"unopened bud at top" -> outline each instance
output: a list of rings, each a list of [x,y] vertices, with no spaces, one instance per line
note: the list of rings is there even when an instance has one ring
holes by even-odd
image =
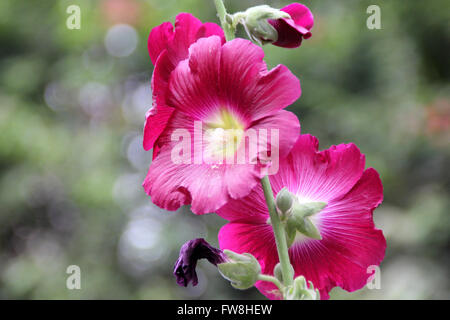
[[[272,43],[278,40],[278,32],[269,22],[269,20],[274,20],[284,18],[290,18],[289,14],[280,10],[271,7],[267,5],[261,5],[259,6],[252,7],[243,12],[238,12],[233,16],[234,24],[240,23],[244,25],[245,29],[252,40],[260,44]]]

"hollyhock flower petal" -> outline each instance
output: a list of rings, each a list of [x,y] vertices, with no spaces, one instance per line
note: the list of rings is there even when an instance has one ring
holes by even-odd
[[[262,49],[247,40],[241,39],[235,39],[226,43],[222,46],[219,37],[212,36],[208,38],[202,38],[190,47],[190,58],[180,63],[171,75],[169,105],[197,119],[204,119],[213,112],[218,110],[225,105],[241,117],[243,121],[254,121],[284,108],[299,98],[301,93],[300,82],[286,67],[281,65],[269,71],[263,61],[264,53]]]
[[[365,156],[361,153],[357,146],[351,143],[333,146],[326,150],[318,152],[318,141],[316,137],[306,134],[299,137],[291,153],[290,159],[296,159],[287,168],[284,175],[276,176],[273,183],[277,187],[284,185],[290,181],[291,185],[297,195],[304,200],[324,201],[328,202],[347,193],[355,184],[360,178],[364,170],[365,162]]]
[[[364,158],[354,145],[341,145],[319,152],[317,139],[309,135],[301,135],[288,157],[281,160],[279,173],[269,177],[275,196],[284,186],[300,200],[305,199],[309,201],[326,201],[327,205],[322,211],[312,217],[322,236],[321,240],[299,236],[289,249],[289,254],[296,276],[302,275],[319,289],[322,299],[327,299],[329,290],[338,285],[349,292],[362,288],[370,275],[367,271],[368,266],[380,264],[385,254],[386,242],[381,231],[375,228],[373,220],[373,210],[381,203],[383,196],[382,184],[378,174],[374,169],[370,168],[360,173],[361,162]],[[220,216],[230,221],[219,233],[219,243],[222,250],[229,249],[239,253],[248,252],[254,255],[260,262],[263,274],[272,274],[278,259],[273,232],[267,221],[269,214],[265,205],[262,187],[256,186],[248,196],[238,200],[232,200],[217,211]],[[279,295],[272,284],[260,281],[255,286],[270,299],[280,299]],[[357,172],[352,174],[348,166]],[[340,184],[334,181],[340,178]]]
[[[307,39],[311,37],[311,30],[314,23],[314,19],[310,10],[305,6],[299,3],[293,3],[279,10],[290,14],[291,18],[286,20],[286,18],[274,20],[269,20],[269,23],[278,31],[278,40],[272,44],[286,48],[296,48],[300,46],[302,42],[302,39]]]
[[[222,42],[225,42],[223,31],[219,26],[213,23],[204,23],[190,14],[186,13],[182,13],[176,16],[175,30],[170,22],[166,22],[157,27],[153,28],[148,39],[148,48],[150,57],[155,67],[152,78],[153,106],[146,114],[146,120],[144,128],[144,149],[148,150],[152,148],[166,126],[174,110],[167,106],[165,99],[170,75],[180,61],[184,60],[188,55],[190,45],[200,38],[215,35],[219,36]],[[155,158],[159,150],[154,150],[153,155]]]
[[[226,94],[226,98],[230,104],[235,105],[240,111],[249,115],[254,120],[258,119],[266,115],[282,109],[296,101],[301,96],[301,91],[300,82],[296,76],[291,73],[287,67],[283,65],[279,65],[269,71],[266,65],[263,61],[264,53],[263,49],[247,40],[241,39],[237,39],[228,42],[223,46],[221,58],[220,87]],[[247,87],[247,91],[237,90],[234,89],[237,87]]]
[[[220,165],[202,164],[185,164],[173,163],[172,156],[173,145],[166,145],[161,150],[157,158],[155,158],[144,181],[143,186],[147,194],[151,196],[153,203],[164,209],[173,211],[178,209],[181,205],[191,204],[191,211],[196,214],[202,214],[215,212],[219,208],[231,199],[237,198],[243,194],[248,194],[260,180],[259,170],[255,170],[254,165],[228,165],[224,164]]]
[[[165,22],[160,25],[152,29],[148,38],[148,42],[147,43],[149,55],[152,62],[155,66],[157,60],[159,56],[167,47],[168,43],[173,37],[173,33],[174,33],[172,24],[169,22]]]
[[[229,221],[238,222],[246,222],[250,224],[260,224],[264,225],[267,221],[268,217],[267,207],[263,193],[262,188],[259,183],[252,191],[249,195],[242,199],[242,201],[230,201],[224,206],[218,209],[216,213],[223,218]]]
[[[209,38],[201,39],[191,46],[189,59],[179,63],[176,69],[172,72],[169,87],[169,94],[168,101],[169,105],[174,107],[178,110],[196,119],[201,120],[220,108],[220,102],[217,96],[218,89],[218,79],[220,58],[221,42],[218,37],[211,37]]]
[[[281,110],[273,115],[261,119],[253,123],[252,129],[257,132],[262,132],[266,130],[271,133],[273,129],[278,131],[278,139],[278,146],[271,147],[272,145],[271,140],[272,136],[267,135],[267,138],[262,137],[258,140],[259,150],[273,150],[276,148],[279,155],[274,157],[276,159],[283,159],[288,155],[291,149],[291,146],[295,145],[297,138],[300,133],[300,124],[296,115],[289,111]]]
[[[264,222],[258,223],[250,223],[232,222],[227,224],[220,229],[218,236],[220,247],[230,250],[237,253],[251,253],[257,259],[261,266],[262,274],[273,274],[273,270],[278,261],[278,255],[274,237],[272,227]],[[267,298],[274,300],[281,299],[281,295],[275,285],[271,283],[263,281],[257,281],[255,285]]]
[[[274,240],[272,227],[265,222],[256,224],[233,222],[227,224],[220,229],[218,236],[220,247],[230,250],[237,253],[250,253],[259,261],[264,274],[273,274],[273,267],[271,272],[263,271],[267,269],[267,265],[275,265],[277,262],[277,249]]]
[[[169,120],[171,116],[174,111],[174,108],[168,107],[162,107],[157,109],[155,108],[150,109],[147,113],[144,128],[144,134],[143,144],[144,150],[148,151],[154,147],[157,140],[166,127]],[[157,153],[154,149],[153,158],[155,158],[158,152]]]

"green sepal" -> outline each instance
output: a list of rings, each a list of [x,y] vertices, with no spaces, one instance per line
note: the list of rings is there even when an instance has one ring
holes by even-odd
[[[290,223],[288,218],[287,224],[286,222],[285,227],[285,231],[287,243],[288,248],[291,247],[294,241],[297,234],[297,229],[295,223]]]
[[[307,217],[319,212],[325,208],[327,204],[326,202],[314,202],[300,203],[296,202],[293,207],[293,215],[304,217]]]
[[[297,231],[308,237],[315,239],[321,240],[322,238],[318,229],[310,219],[312,215],[313,215],[321,211],[328,204],[325,202],[311,202],[307,203],[294,203],[293,209],[291,215],[288,219],[286,223],[286,232],[288,245],[291,246],[295,238]],[[296,230],[295,235],[293,230]]]

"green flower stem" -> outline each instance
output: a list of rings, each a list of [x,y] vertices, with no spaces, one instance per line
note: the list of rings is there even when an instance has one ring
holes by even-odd
[[[235,38],[235,29],[231,24],[226,21],[226,17],[227,13],[226,9],[222,0],[214,0],[219,19],[220,19],[221,25],[224,31],[226,41],[229,41]]]
[[[268,209],[270,216],[271,222],[274,232],[278,254],[281,266],[281,271],[284,285],[288,286],[292,285],[293,281],[293,276],[290,263],[286,238],[284,229],[282,225],[279,217],[276,210],[275,202],[273,193],[270,182],[268,176],[265,176],[261,181],[262,186]]]
[[[272,276],[268,275],[260,274],[258,276],[258,280],[270,282],[274,284],[279,288],[280,292],[283,292],[283,288],[284,288],[283,284],[276,278]]]

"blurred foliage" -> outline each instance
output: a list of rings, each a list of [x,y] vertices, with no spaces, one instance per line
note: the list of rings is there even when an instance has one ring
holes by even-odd
[[[178,12],[190,12],[205,21],[217,21],[212,1],[198,0],[115,0],[93,1],[85,0],[33,1],[1,0],[0,8],[0,299],[84,299],[263,298],[256,290],[236,291],[209,264],[201,262],[198,269],[200,284],[196,287],[178,288],[171,273],[180,246],[189,239],[202,236],[217,246],[217,231],[226,222],[215,215],[193,216],[186,207],[174,212],[165,212],[153,205],[141,188],[152,154],[141,149],[144,114],[151,105],[150,79],[153,67],[146,50],[147,37],[151,28],[165,21],[173,21]],[[322,147],[354,141],[366,155],[368,165],[379,170],[384,185],[385,201],[374,215],[377,226],[383,229],[388,245],[387,255],[381,266],[381,290],[364,289],[353,293],[334,288],[332,298],[352,299],[371,298],[450,299],[449,269],[450,89],[449,83],[450,13],[447,0],[415,1],[359,1],[305,1],[315,15],[314,35],[298,49],[288,50],[271,46],[264,47],[269,67],[284,63],[301,79],[303,95],[290,109],[300,117],[303,132],[311,133],[320,139]],[[382,30],[368,30],[366,9],[371,3],[381,6]],[[81,290],[67,290],[66,285],[66,267],[77,264],[81,269]],[[66,27],[67,7],[72,4],[81,6],[81,30],[70,30]],[[225,4],[232,13],[264,1],[228,0]],[[275,7],[283,7],[289,1],[265,1]]]

